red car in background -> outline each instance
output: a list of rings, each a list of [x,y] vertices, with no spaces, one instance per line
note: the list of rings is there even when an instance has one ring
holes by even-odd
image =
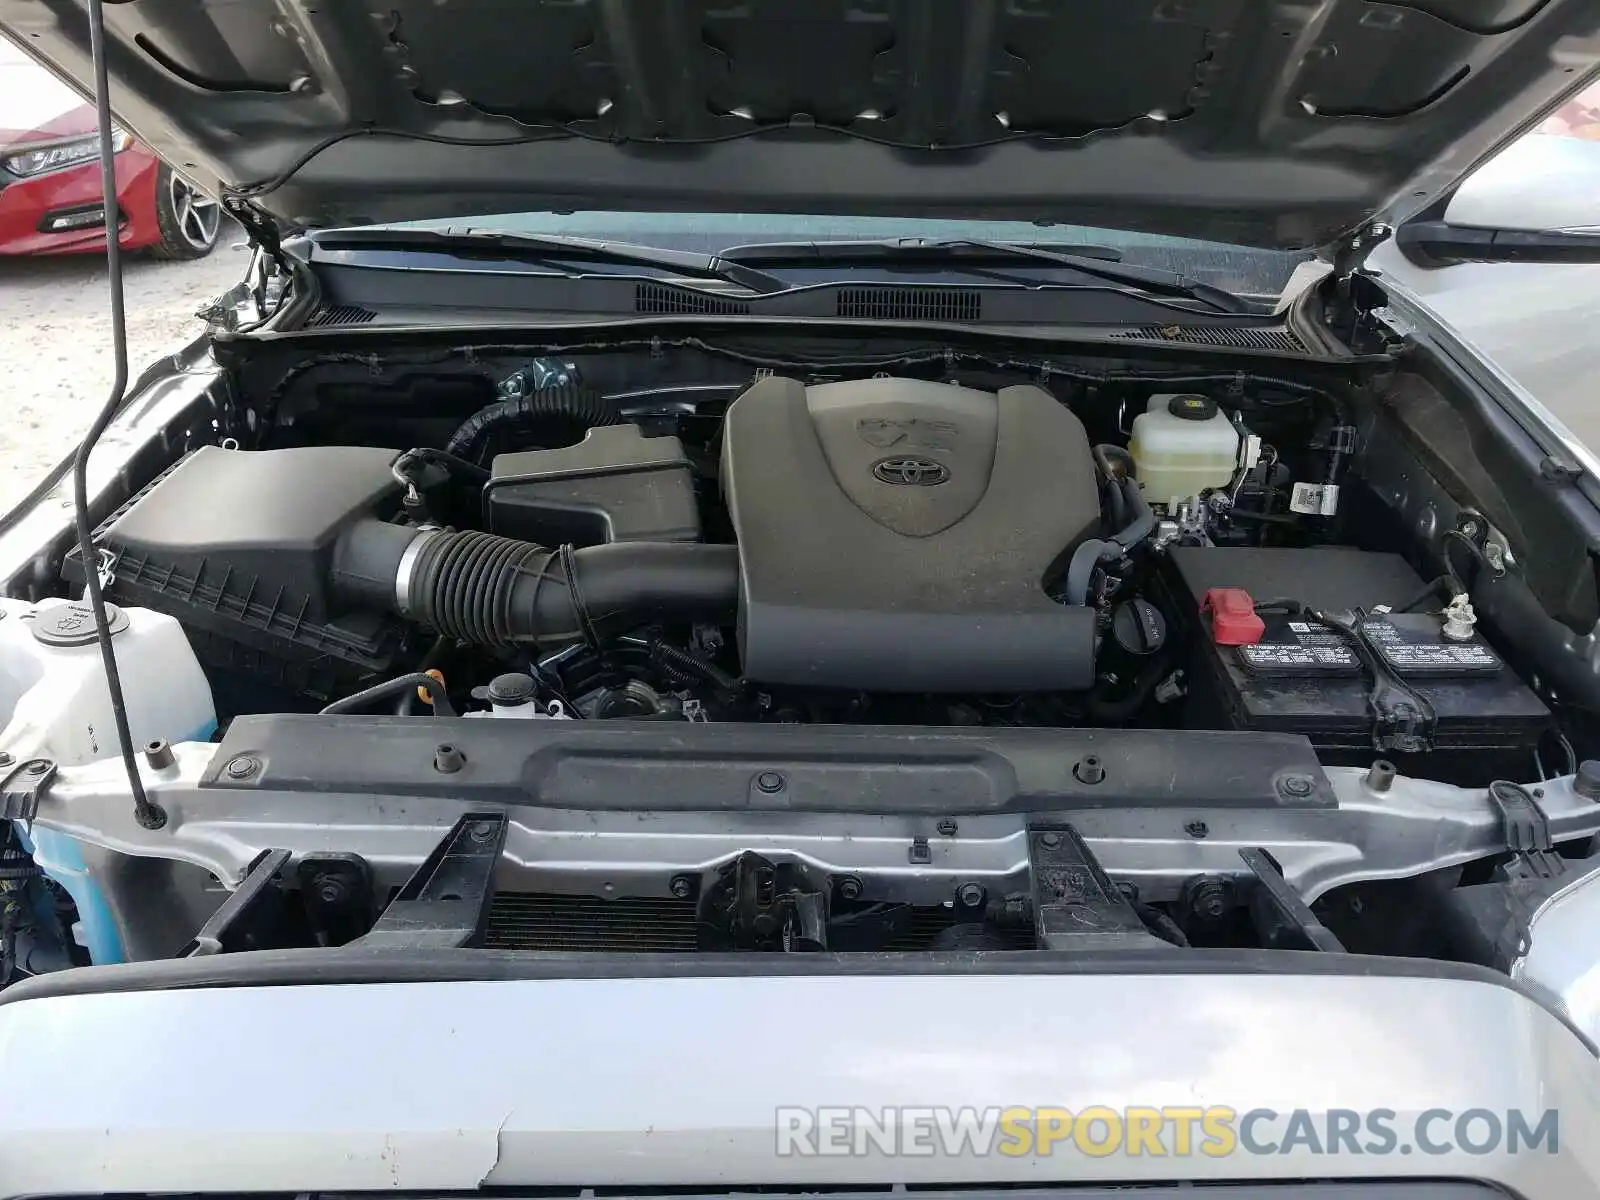
[[[104,249],[105,229],[94,107],[9,43],[0,38],[0,255],[71,253]],[[156,256],[174,259],[199,258],[211,252],[219,237],[221,206],[194,187],[123,130],[115,133],[120,245],[129,250],[146,249]]]

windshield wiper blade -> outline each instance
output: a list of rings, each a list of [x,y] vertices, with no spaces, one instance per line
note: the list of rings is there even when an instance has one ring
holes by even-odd
[[[1019,244],[978,241],[956,241],[898,238],[888,239],[765,242],[739,245],[722,250],[722,258],[744,263],[767,262],[803,265],[870,260],[922,257],[931,261],[953,258],[952,250],[975,250],[971,257],[974,261],[1015,259]],[[1074,243],[1071,247],[1072,255],[1111,262],[1120,262],[1124,256],[1122,250],[1111,246]]]
[[[628,243],[549,234],[528,234],[470,227],[461,229],[356,229],[335,231],[317,236],[320,246],[359,245],[448,250],[491,250],[517,257],[535,257],[646,266],[686,275],[723,280],[762,295],[787,290],[790,284],[770,273],[713,255]]]
[[[978,239],[936,239],[902,238],[863,242],[835,243],[795,243],[790,249],[830,261],[885,259],[927,260],[952,251],[974,250],[996,259],[1030,260],[1064,267],[1101,280],[1131,286],[1149,294],[1193,299],[1224,313],[1252,314],[1256,311],[1244,300],[1225,290],[1171,271],[1121,262],[1121,252],[1109,247],[1087,245],[1058,250],[1033,244],[997,242]],[[734,248],[724,253],[726,259],[775,259],[781,257],[781,243]]]
[[[1123,263],[1109,263],[1099,258],[1023,244],[1012,244],[966,239],[936,241],[939,247],[969,245],[996,252],[1008,252],[1014,256],[1061,265],[1111,282],[1128,283],[1150,293],[1193,298],[1225,312],[1250,313],[1252,308],[1239,297],[1225,290],[1190,278],[1178,272]]]

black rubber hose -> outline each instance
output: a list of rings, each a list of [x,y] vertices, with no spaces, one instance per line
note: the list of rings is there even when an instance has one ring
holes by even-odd
[[[450,702],[440,681],[421,672],[412,672],[377,684],[333,702],[320,710],[320,715],[332,715],[356,711],[367,705],[390,697],[401,691],[421,687],[428,690],[435,715],[449,717],[458,715]]]
[[[421,660],[415,663],[415,672],[425,674],[431,669],[438,667],[451,645],[450,639],[442,635],[435,638],[432,644]],[[411,714],[417,697],[414,688],[401,691],[394,710],[396,715],[405,716]]]
[[[403,451],[391,466],[391,472],[399,481],[424,489],[429,485],[425,472],[430,467],[435,467],[444,475],[474,488],[480,488],[491,480],[491,474],[486,468],[445,451],[423,447]]]
[[[1106,479],[1115,481],[1133,478],[1136,472],[1134,460],[1132,454],[1124,448],[1111,443],[1103,443],[1093,446],[1091,453],[1097,465]]]
[[[1118,725],[1134,719],[1152,699],[1158,685],[1171,671],[1171,664],[1162,656],[1158,656],[1136,675],[1126,694],[1116,699],[1111,699],[1098,690],[1090,695],[1086,708],[1087,715],[1095,724]]]
[[[614,408],[596,391],[571,385],[540,389],[489,405],[466,420],[452,435],[445,447],[446,453],[477,463],[491,435],[499,429],[525,426],[546,427],[562,441],[577,441],[588,428],[616,424],[619,418]]]
[[[333,583],[350,602],[398,611],[441,634],[476,645],[600,643],[610,636],[648,624],[703,621],[731,625],[736,613],[739,585],[738,547],[695,543],[614,543],[573,550],[552,550],[534,544],[476,531],[424,533],[375,521],[363,521],[346,531],[334,553]]]
[[[1132,514],[1126,526],[1106,539],[1091,539],[1079,545],[1070,559],[1064,586],[1067,603],[1079,606],[1089,604],[1089,588],[1094,571],[1100,563],[1118,560],[1151,536],[1156,530],[1157,522],[1136,481],[1126,477],[1119,483],[1126,513]]]
[[[1112,536],[1112,540],[1122,546],[1124,550],[1131,550],[1149,538],[1157,528],[1156,518],[1144,498],[1142,489],[1134,479],[1122,479],[1122,489],[1130,519],[1129,524]]]
[[[1119,528],[1125,525],[1129,519],[1125,494],[1121,485],[1123,480],[1132,478],[1135,472],[1131,454],[1122,448],[1111,444],[1100,444],[1092,447],[1092,456],[1102,476],[1109,518],[1113,526]]]

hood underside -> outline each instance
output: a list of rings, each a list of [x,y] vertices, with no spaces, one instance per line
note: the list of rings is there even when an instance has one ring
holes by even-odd
[[[391,0],[381,5],[260,0],[142,0],[106,5],[113,109],[145,141],[208,188],[235,189],[285,226],[318,226],[535,209],[723,210],[1023,219],[1132,228],[1269,247],[1330,247],[1375,220],[1393,223],[1428,205],[1494,149],[1581,85],[1600,63],[1600,5],[1588,0],[815,0]],[[27,49],[81,84],[92,78],[85,0],[0,0],[0,26]]]

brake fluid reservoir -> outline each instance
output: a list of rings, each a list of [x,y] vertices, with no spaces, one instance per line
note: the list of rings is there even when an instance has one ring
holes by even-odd
[[[1146,412],[1134,419],[1129,449],[1135,463],[1138,479],[1148,503],[1174,506],[1207,490],[1229,487],[1237,468],[1240,446],[1239,431],[1211,398],[1189,394],[1164,394],[1151,396]]]
[[[36,604],[0,597],[0,747],[17,761],[44,756],[65,767],[114,756],[119,752],[110,701],[92,615],[86,604],[65,600],[49,600]],[[138,746],[159,738],[172,742],[208,739],[216,724],[210,686],[178,621],[150,610],[107,605],[133,742]]]

